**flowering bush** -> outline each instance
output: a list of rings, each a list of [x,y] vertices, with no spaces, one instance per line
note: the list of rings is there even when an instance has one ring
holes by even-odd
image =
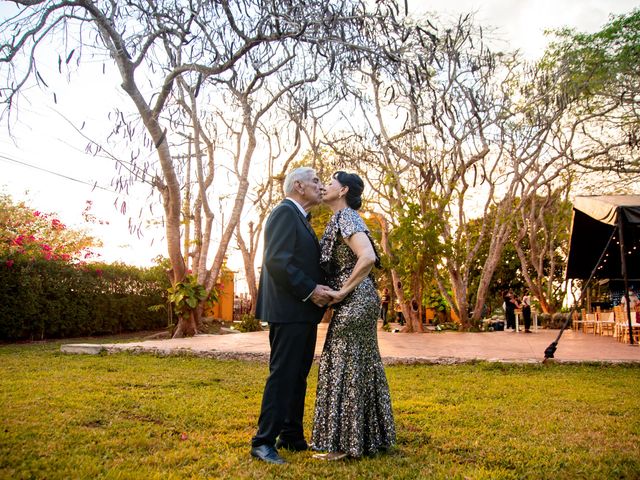
[[[11,197],[0,193],[0,257],[7,267],[11,267],[17,259],[32,260],[40,260],[70,262],[83,262],[96,256],[90,248],[99,244],[95,239],[84,232],[70,229],[51,213],[45,213],[29,208],[24,202],[14,203]]]

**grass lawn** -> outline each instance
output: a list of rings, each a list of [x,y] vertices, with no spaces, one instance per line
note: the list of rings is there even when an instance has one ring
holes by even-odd
[[[291,463],[283,466],[268,466],[249,457],[249,438],[254,434],[267,364],[194,358],[123,354],[97,356],[60,354],[59,343],[0,346],[0,478],[77,479],[288,478],[526,479],[640,478],[640,370],[639,366],[563,365],[508,365],[484,363],[452,366],[395,366],[387,368],[397,425],[398,445],[391,453],[373,458],[327,463],[312,459],[309,452],[281,454]],[[305,429],[310,430],[317,371],[315,366],[310,377]]]

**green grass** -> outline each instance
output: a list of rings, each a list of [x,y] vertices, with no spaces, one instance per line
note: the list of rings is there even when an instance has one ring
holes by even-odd
[[[398,446],[389,455],[327,464],[311,458],[311,453],[282,453],[290,464],[272,467],[249,458],[249,440],[254,433],[267,366],[263,364],[195,358],[124,354],[97,356],[76,356],[60,354],[59,343],[0,347],[0,478],[92,479],[267,478],[370,478],[513,479],[640,478],[640,370],[637,366],[569,365],[509,365],[484,363],[452,366],[396,366],[387,368],[398,431]],[[310,429],[317,371],[315,366],[310,377],[305,429]]]

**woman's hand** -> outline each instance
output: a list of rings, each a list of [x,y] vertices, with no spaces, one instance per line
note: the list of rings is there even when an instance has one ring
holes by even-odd
[[[344,299],[347,295],[347,292],[342,291],[344,290],[340,290],[338,291],[333,291],[327,292],[329,296],[333,297],[332,298],[327,305],[330,306],[339,303],[344,300]]]

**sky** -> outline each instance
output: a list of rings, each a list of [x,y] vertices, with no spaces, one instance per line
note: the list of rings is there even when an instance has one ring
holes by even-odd
[[[474,12],[475,18],[478,24],[496,28],[494,35],[500,40],[498,44],[505,48],[510,47],[519,49],[528,59],[539,58],[548,40],[543,31],[569,26],[581,31],[591,32],[596,31],[608,21],[609,15],[626,13],[639,6],[638,0],[465,0],[408,0],[410,10],[417,13],[435,12],[439,15],[457,16],[463,12]]]
[[[0,123],[0,190],[10,194],[17,201],[23,200],[35,210],[56,212],[64,223],[73,228],[86,228],[104,244],[98,251],[106,262],[118,261],[147,267],[157,255],[166,254],[160,216],[161,206],[149,196],[150,188],[145,186],[130,189],[126,194],[116,192],[111,183],[116,171],[113,161],[86,152],[87,138],[104,138],[104,132],[111,127],[106,119],[113,106],[128,103],[127,99],[119,87],[119,79],[102,71],[102,62],[97,60],[84,66],[80,75],[72,75],[70,85],[64,75],[57,74],[57,55],[49,63],[39,66],[51,89],[43,91],[33,87],[22,97],[8,124],[6,115]],[[417,15],[437,15],[445,19],[474,11],[476,23],[496,29],[492,33],[498,48],[519,49],[525,57],[533,60],[541,55],[548,40],[544,34],[544,30],[570,26],[581,31],[596,31],[607,22],[609,15],[629,12],[638,5],[637,0],[431,0],[407,0],[410,12]],[[85,224],[80,216],[88,200],[92,202],[92,214],[104,223]],[[235,270],[243,270],[238,253],[229,252],[228,265]],[[136,225],[143,218],[143,237],[132,234],[129,227],[131,221]],[[7,17],[7,1],[0,9],[0,18]],[[123,200],[127,205],[126,214],[120,214]],[[147,224],[148,219],[154,221],[155,225]]]

